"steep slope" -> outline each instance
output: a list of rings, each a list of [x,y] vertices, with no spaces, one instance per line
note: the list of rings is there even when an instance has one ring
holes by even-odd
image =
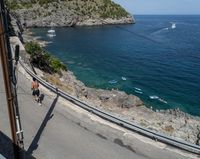
[[[56,26],[62,26],[85,25],[91,25],[114,24],[119,24],[134,23],[133,17],[123,9],[120,5],[116,4],[110,0],[8,0],[7,3],[8,8],[10,8],[11,12],[17,15],[17,16],[21,22],[27,25],[27,27],[35,27]]]

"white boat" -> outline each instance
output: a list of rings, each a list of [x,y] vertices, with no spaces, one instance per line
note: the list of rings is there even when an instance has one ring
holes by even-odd
[[[125,77],[121,77],[123,81],[124,80],[125,82],[126,78]]]
[[[55,33],[55,30],[54,29],[50,29],[49,31],[48,29],[48,33]]]
[[[55,30],[52,28],[47,31],[48,32],[47,35],[48,37],[52,37],[56,36]]]
[[[176,23],[172,23],[172,24],[171,28],[174,29],[176,28]]]
[[[53,33],[49,34],[51,33],[47,34],[48,37],[53,37],[57,35],[55,34],[51,34]]]
[[[141,91],[141,89],[136,87],[134,87],[137,91]]]
[[[153,95],[148,97],[151,99],[159,99],[159,97],[155,95]]]
[[[143,94],[143,92],[135,90],[136,93]]]

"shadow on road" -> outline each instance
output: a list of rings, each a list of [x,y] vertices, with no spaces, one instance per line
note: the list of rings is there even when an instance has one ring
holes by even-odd
[[[4,158],[8,159],[12,159],[16,158],[14,156],[12,140],[2,132],[0,130],[0,157],[1,159],[1,154]],[[36,159],[36,158],[29,154],[24,150],[21,150],[21,153],[24,153],[26,159]]]
[[[28,154],[32,154],[34,150],[36,150],[38,146],[38,142],[40,139],[40,137],[45,128],[47,123],[53,116],[52,112],[53,112],[54,109],[57,102],[59,96],[57,95],[52,104],[50,107],[50,108],[47,113],[40,127],[37,132],[37,133],[29,147],[27,151]]]

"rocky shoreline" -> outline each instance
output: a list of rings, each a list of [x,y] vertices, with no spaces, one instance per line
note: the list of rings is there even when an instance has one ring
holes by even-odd
[[[135,21],[133,17],[129,15],[129,16],[121,18],[122,19],[116,19],[108,18],[104,19],[94,18],[89,18],[79,19],[75,17],[68,20],[67,21],[58,19],[58,17],[51,17],[34,20],[29,19],[29,18],[25,20],[20,17],[20,21],[22,21],[25,26],[25,27],[29,28],[38,27],[63,27],[80,26],[93,26],[109,24],[109,25],[122,24],[131,24],[135,23]]]
[[[133,16],[127,12],[120,6],[110,1],[98,1],[94,0],[93,2],[87,3],[83,1],[62,1],[43,3],[45,4],[34,3],[29,0],[27,2],[19,1],[18,3],[19,7],[12,10],[12,15],[16,17],[21,23],[25,27],[54,27],[77,26],[91,26],[95,25],[116,24],[132,24],[136,22]],[[26,3],[30,3],[28,7]]]
[[[158,111],[154,111],[146,107],[142,101],[137,97],[133,95],[128,95],[124,92],[116,90],[107,90],[91,88],[85,86],[81,81],[77,80],[72,71],[63,71],[61,76],[57,74],[47,74],[36,68],[35,69],[39,76],[48,82],[54,85],[68,93],[88,103],[93,106],[109,112],[115,115],[123,118],[131,122],[133,122],[139,125],[152,130],[158,132],[195,144],[200,145],[200,117],[195,117],[183,112],[178,109],[171,109],[163,111],[163,110]],[[32,37],[31,40],[37,40],[31,34],[27,35],[26,31],[23,36],[25,41],[30,40],[30,36]],[[42,41],[37,41],[40,43]],[[41,43],[44,44],[44,42]]]
[[[137,97],[133,95],[128,95],[124,92],[115,90],[106,90],[90,88],[86,87],[81,81],[77,80],[73,73],[70,71],[63,71],[61,76],[57,74],[47,74],[36,68],[35,69],[39,76],[48,82],[54,85],[72,95],[90,104],[91,105],[99,108],[109,112],[115,115],[123,118],[131,122],[133,122],[144,127],[173,137],[178,138],[194,144],[200,145],[200,117],[195,117],[183,112],[178,109],[171,109],[163,111],[154,111],[146,107],[142,101]],[[42,46],[48,45],[48,43],[39,39],[39,37],[35,37],[28,29],[24,30],[23,34],[21,37],[22,28],[21,23],[14,18],[12,18],[12,25],[16,33],[22,41],[36,41]],[[29,63],[29,58],[28,54],[21,54],[21,55],[25,62]]]

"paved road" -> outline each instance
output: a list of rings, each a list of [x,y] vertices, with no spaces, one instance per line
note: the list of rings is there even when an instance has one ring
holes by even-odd
[[[80,125],[80,118],[74,119],[75,117],[63,110],[63,105],[58,102],[59,97],[55,95],[53,97],[46,95],[42,106],[40,106],[32,99],[30,87],[30,81],[26,78],[20,73],[18,73],[18,96],[21,115],[22,126],[24,130],[25,143],[25,147],[26,151],[36,158],[41,159],[67,159],[65,158],[72,159],[148,159],[140,155],[135,154],[132,150],[115,143],[102,137],[101,135],[93,133],[87,130],[87,129]],[[7,107],[5,97],[5,93],[2,76],[2,71],[0,66],[0,129],[4,135],[10,137],[10,128],[8,123]]]

